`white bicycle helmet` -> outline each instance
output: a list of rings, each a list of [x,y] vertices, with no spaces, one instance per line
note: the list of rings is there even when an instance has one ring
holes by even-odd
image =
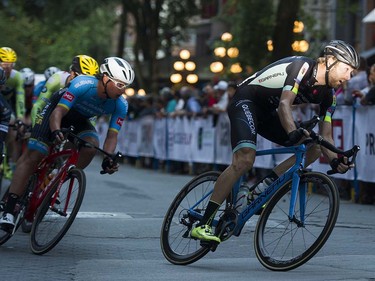
[[[24,85],[32,85],[34,83],[35,75],[34,71],[29,68],[22,68],[20,71],[21,74],[24,81]]]
[[[52,67],[48,67],[44,72],[44,75],[47,81],[54,73],[55,75],[55,73],[60,71],[60,69],[54,66],[50,66]]]
[[[100,73],[108,75],[111,78],[124,83],[127,85],[131,84],[134,80],[135,75],[133,70],[130,64],[125,60],[121,58],[117,57],[109,57],[105,59],[104,60],[103,64],[101,64],[100,69]]]

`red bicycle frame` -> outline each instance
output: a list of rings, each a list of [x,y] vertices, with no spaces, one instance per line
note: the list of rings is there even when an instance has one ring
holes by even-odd
[[[29,221],[33,221],[35,213],[49,191],[55,184],[59,181],[57,190],[54,195],[51,202],[52,208],[59,193],[59,191],[66,177],[70,167],[74,166],[77,164],[79,152],[77,148],[70,148],[60,151],[55,151],[46,156],[40,163],[35,173],[33,173],[38,175],[36,184],[33,191],[26,211],[24,217]],[[57,173],[47,185],[42,190],[40,187],[48,173],[51,164],[58,158],[62,158],[66,159],[64,163],[59,169]],[[73,182],[74,181],[70,182],[68,197],[65,204],[63,213],[65,213],[67,208],[67,204],[69,203],[70,195],[72,188]]]

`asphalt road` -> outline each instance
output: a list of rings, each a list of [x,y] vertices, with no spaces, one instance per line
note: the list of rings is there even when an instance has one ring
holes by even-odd
[[[342,201],[338,221],[332,235],[321,251],[306,264],[292,271],[286,272],[273,272],[266,269],[256,259],[253,247],[253,232],[256,219],[252,219],[245,228],[240,237],[234,237],[222,243],[214,253],[210,253],[196,263],[186,266],[175,266],[166,261],[161,252],[159,239],[160,229],[163,217],[171,201],[182,186],[191,179],[191,176],[172,175],[163,172],[136,168],[125,164],[121,165],[119,172],[111,176],[99,174],[100,160],[96,159],[86,171],[87,187],[85,198],[79,214],[66,236],[53,250],[42,256],[33,255],[29,248],[29,236],[19,231],[5,244],[0,247],[0,257],[1,267],[0,280],[73,280],[77,281],[126,280],[164,280],[192,281],[197,280],[335,280],[375,280],[375,206],[354,204],[348,201]]]

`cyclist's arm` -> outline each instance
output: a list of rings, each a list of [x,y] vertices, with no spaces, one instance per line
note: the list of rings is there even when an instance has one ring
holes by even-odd
[[[57,105],[55,109],[53,111],[50,117],[50,121],[49,123],[51,132],[53,132],[57,130],[61,130],[61,121],[63,117],[67,114],[69,110],[67,108],[60,105]]]
[[[278,109],[278,114],[282,125],[287,134],[288,134],[293,131],[296,130],[296,127],[292,113],[292,108],[293,102],[296,96],[297,95],[293,92],[289,90],[284,90],[281,95],[279,104]]]
[[[325,121],[320,122],[319,127],[319,133],[323,138],[326,141],[334,145],[334,142],[332,132],[332,123],[325,120]],[[320,146],[323,154],[328,160],[330,164],[334,159],[335,159],[339,157],[337,154],[326,148],[322,146]],[[337,167],[337,171],[340,173],[344,173],[348,171],[348,169],[354,167],[353,163],[350,167],[344,163],[340,163]],[[346,158],[344,158],[344,162],[346,162],[349,160]]]
[[[120,97],[116,102],[116,111],[111,114],[111,117],[109,121],[109,127],[106,139],[104,143],[103,149],[107,152],[111,153],[112,154],[114,153],[117,145],[117,139],[119,130],[120,131],[127,113],[128,107],[128,105],[126,101],[123,97]]]
[[[20,73],[17,73],[17,74],[15,77],[17,83],[16,84],[15,90],[16,94],[16,115],[17,119],[23,120],[25,113],[25,91],[23,85],[23,81],[22,77]]]
[[[113,130],[108,130],[106,138],[104,142],[103,148],[104,150],[105,151],[112,154],[114,153],[116,149],[117,143],[118,132]]]

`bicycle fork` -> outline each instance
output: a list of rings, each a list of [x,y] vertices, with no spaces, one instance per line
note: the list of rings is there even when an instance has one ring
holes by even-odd
[[[61,169],[63,170],[61,176],[58,176],[59,181],[58,186],[52,198],[50,207],[51,211],[52,211],[62,216],[66,217],[67,215],[66,209],[67,210],[73,188],[74,180],[70,180],[69,183],[69,187],[67,191],[66,199],[64,205],[63,209],[55,207],[55,204],[59,205],[57,198],[59,197],[60,191],[63,183],[69,180],[68,173],[74,166],[72,166],[68,168],[68,172],[66,169]]]
[[[289,209],[289,220],[290,222],[294,222],[298,227],[304,227],[305,219],[305,208],[306,200],[307,184],[305,183],[299,184],[301,183],[300,179],[301,175],[304,172],[301,170],[297,170],[293,175],[292,185],[291,192],[291,197]],[[297,198],[299,194],[299,218],[297,218],[295,214],[296,208]]]

